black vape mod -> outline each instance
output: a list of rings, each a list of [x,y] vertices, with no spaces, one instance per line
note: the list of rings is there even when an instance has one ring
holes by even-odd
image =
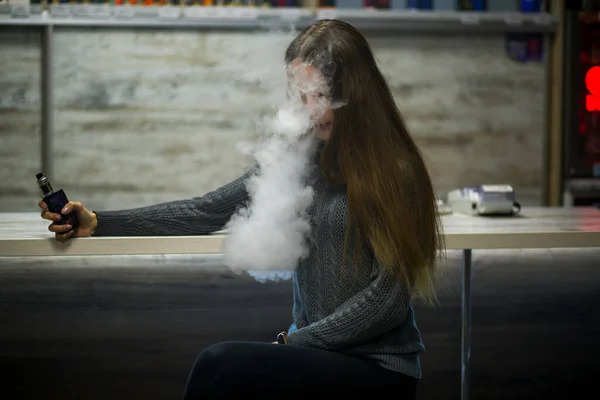
[[[36,176],[38,186],[40,189],[43,197],[43,201],[47,204],[48,208],[52,213],[61,214],[63,218],[59,221],[54,222],[60,225],[67,224],[71,225],[72,229],[75,229],[79,224],[75,213],[73,211],[67,215],[62,215],[61,211],[63,208],[69,201],[63,190],[54,191],[48,179],[44,174],[40,172]]]

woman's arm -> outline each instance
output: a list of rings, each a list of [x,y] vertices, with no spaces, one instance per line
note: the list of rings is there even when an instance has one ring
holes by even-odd
[[[97,212],[98,224],[92,236],[157,236],[198,235],[206,234],[222,229],[240,205],[244,204],[249,199],[245,184],[246,180],[258,171],[258,166],[255,165],[243,175],[235,180],[219,188],[200,197],[163,203],[144,207],[126,210]]]
[[[349,299],[330,315],[305,327],[289,333],[288,338],[288,343],[294,345],[301,345],[320,348],[328,350],[336,350],[372,339],[400,325],[407,318],[410,302],[410,296],[406,287],[402,285],[387,271],[378,266],[379,270],[378,276],[364,289]]]

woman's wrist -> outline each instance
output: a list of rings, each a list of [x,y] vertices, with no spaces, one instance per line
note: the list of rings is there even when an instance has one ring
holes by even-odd
[[[287,332],[283,331],[277,335],[277,342],[275,343],[282,344],[288,344],[287,336]]]
[[[99,220],[98,214],[94,211],[92,211],[92,220],[90,228],[90,236],[94,234],[97,228]]]

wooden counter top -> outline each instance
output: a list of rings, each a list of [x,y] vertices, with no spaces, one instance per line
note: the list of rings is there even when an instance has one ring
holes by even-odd
[[[600,247],[600,210],[589,207],[575,208],[524,208],[520,216],[508,217],[485,217],[456,214],[442,216],[446,249],[499,249]],[[42,220],[38,212],[30,213],[0,213],[0,257],[39,256],[166,254],[213,254],[221,252],[222,241],[226,236],[222,234],[202,236],[77,238],[64,243],[58,243],[47,229],[49,221]]]

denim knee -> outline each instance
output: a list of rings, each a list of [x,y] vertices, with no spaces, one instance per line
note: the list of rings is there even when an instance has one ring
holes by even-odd
[[[217,343],[206,348],[199,353],[189,374],[184,392],[184,400],[194,400],[201,397],[209,399],[218,398],[218,394],[222,389],[223,384],[220,380],[223,374],[223,369],[227,363],[223,362],[228,352],[228,346],[224,343]]]
[[[193,368],[204,373],[216,374],[224,372],[222,367],[227,367],[227,360],[232,351],[232,346],[225,342],[220,342],[210,346],[201,351],[197,357]]]

